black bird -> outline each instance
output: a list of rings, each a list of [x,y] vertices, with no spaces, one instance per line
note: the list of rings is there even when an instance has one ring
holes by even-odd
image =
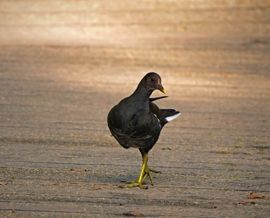
[[[166,98],[167,96],[152,98],[150,96],[154,90],[159,90],[165,94],[166,94],[161,82],[161,78],[156,72],[150,72],[143,77],[132,95],[122,100],[110,110],[107,118],[108,126],[112,134],[119,143],[121,145],[126,149],[131,147],[138,148],[141,153],[143,162],[140,175],[136,181],[129,184],[128,187],[133,187],[148,188],[142,184],[147,176],[150,180],[150,181],[153,186],[152,177],[150,172],[159,172],[150,169],[148,166],[148,153],[158,140],[160,133],[165,124],[179,116],[181,113],[173,109],[159,109],[157,105],[152,102],[162,98]]]

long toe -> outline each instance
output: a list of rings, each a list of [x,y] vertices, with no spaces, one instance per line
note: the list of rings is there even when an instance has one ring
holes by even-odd
[[[149,178],[150,181],[152,186],[153,186],[153,177],[152,177],[150,169],[149,170],[148,165],[145,170],[144,175],[142,181],[145,181],[146,178]]]
[[[132,188],[137,187],[141,189],[148,189],[148,186],[136,181],[135,182],[131,182],[127,184],[117,186],[120,188]]]
[[[157,174],[161,174],[163,172],[149,168],[149,171]]]
[[[151,174],[149,171],[147,174],[146,172],[143,178],[143,181],[148,177],[152,186],[155,185],[153,183],[153,179]]]

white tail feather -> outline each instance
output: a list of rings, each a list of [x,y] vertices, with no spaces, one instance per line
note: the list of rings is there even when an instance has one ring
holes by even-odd
[[[170,116],[169,116],[164,119],[168,122],[169,122],[173,120],[182,114],[180,112],[174,115]]]

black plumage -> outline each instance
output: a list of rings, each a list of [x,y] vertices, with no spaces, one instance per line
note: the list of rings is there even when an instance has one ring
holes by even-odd
[[[119,143],[121,145],[125,148],[135,147],[139,149],[142,155],[143,163],[141,174],[137,181],[130,184],[129,187],[140,186],[138,187],[144,188],[143,184],[142,184],[146,177],[149,177],[152,183],[151,171],[148,167],[147,162],[148,158],[147,154],[152,148],[158,140],[161,131],[165,124],[176,117],[181,114],[173,109],[161,109],[152,101],[158,100],[167,96],[152,98],[150,96],[154,90],[159,90],[165,93],[164,89],[162,85],[160,76],[157,73],[151,72],[146,74],[140,82],[132,95],[122,100],[110,110],[107,119],[108,125],[111,133]]]

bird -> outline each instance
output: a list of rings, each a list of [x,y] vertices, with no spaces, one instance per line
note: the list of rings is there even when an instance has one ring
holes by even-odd
[[[138,148],[142,157],[142,164],[139,177],[134,181],[127,184],[127,187],[138,187],[146,190],[148,187],[145,183],[146,178],[148,178],[153,186],[153,181],[151,173],[158,173],[159,171],[150,169],[148,165],[148,154],[158,140],[162,129],[167,123],[178,117],[181,113],[173,109],[161,109],[153,102],[167,97],[169,96],[163,96],[151,98],[152,91],[158,90],[167,95],[161,82],[161,78],[159,74],[155,72],[149,72],[142,78],[134,92],[130,96],[123,99],[116,105],[112,107],[107,116],[107,123],[112,136],[116,139],[119,144],[126,149],[131,148]]]

